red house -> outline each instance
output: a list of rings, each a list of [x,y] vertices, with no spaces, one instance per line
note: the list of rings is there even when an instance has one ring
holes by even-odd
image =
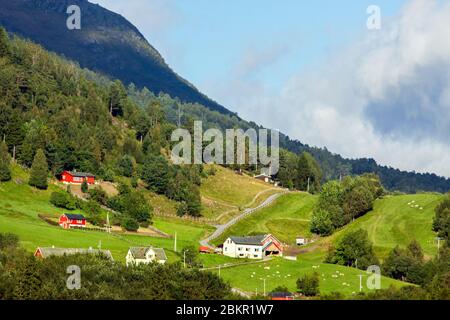
[[[59,225],[65,229],[69,229],[75,227],[83,228],[86,227],[86,219],[83,215],[79,214],[63,214],[59,219]]]
[[[61,174],[60,178],[60,182],[62,182],[68,184],[82,184],[85,179],[87,183],[91,185],[95,184],[95,177],[93,174],[80,172],[65,171]]]

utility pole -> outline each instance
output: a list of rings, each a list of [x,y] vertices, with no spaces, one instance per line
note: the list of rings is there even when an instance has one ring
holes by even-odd
[[[264,277],[263,282],[263,295],[266,296],[266,280]]]
[[[443,240],[442,238],[438,237],[436,238],[437,242],[437,250],[438,248],[437,256],[438,260],[440,257],[440,241]]]
[[[177,232],[175,232],[174,241],[174,252],[177,252]]]
[[[361,274],[359,275],[360,281],[360,289],[359,287],[360,291],[361,293],[363,289],[362,282],[363,275]]]
[[[109,217],[109,213],[107,213],[107,220],[106,225],[108,234],[109,233],[111,233],[111,230]]]
[[[308,177],[307,186],[307,191],[309,194],[310,186],[310,177]]]

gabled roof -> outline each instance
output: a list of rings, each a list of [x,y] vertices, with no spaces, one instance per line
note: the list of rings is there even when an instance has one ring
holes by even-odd
[[[113,260],[112,253],[108,250],[91,249],[69,248],[62,248],[44,247],[40,247],[38,248],[37,248],[36,252],[40,252],[43,258],[47,258],[51,256],[62,256],[66,255],[85,254],[102,255],[111,260]]]
[[[66,172],[75,177],[87,178],[88,177],[94,177],[95,179],[95,175],[89,173],[81,172],[66,171]]]
[[[263,240],[268,236],[266,235],[258,235],[258,236],[238,237],[230,237],[230,238],[234,243],[244,245],[262,245]]]
[[[260,175],[256,175],[255,178],[270,178],[272,177],[266,174],[258,174]]]
[[[83,215],[79,214],[64,214],[65,216],[71,220],[86,220],[86,219]]]
[[[164,249],[160,248],[146,247],[132,247],[128,250],[134,258],[137,259],[146,259],[146,255],[149,250],[153,250],[155,252],[156,260],[160,261],[161,260],[167,260],[167,257],[165,253]]]

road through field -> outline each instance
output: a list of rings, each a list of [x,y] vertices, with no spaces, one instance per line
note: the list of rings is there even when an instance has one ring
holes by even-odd
[[[269,206],[274,202],[281,196],[289,192],[287,191],[282,191],[282,192],[272,195],[269,197],[259,205],[253,208],[246,209],[239,215],[235,217],[228,222],[224,224],[216,226],[216,231],[208,237],[200,241],[201,246],[204,246],[212,248],[214,247],[210,245],[210,241],[211,241],[219,237],[229,228],[234,225],[242,219],[252,214],[257,211]]]

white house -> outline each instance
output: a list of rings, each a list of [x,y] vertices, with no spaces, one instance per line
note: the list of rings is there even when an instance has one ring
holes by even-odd
[[[223,248],[223,254],[230,257],[235,258],[260,259],[263,259],[268,256],[283,256],[283,247],[280,241],[278,241],[273,235],[267,234],[269,235],[263,235],[244,237],[231,237],[227,239],[224,243]]]
[[[131,247],[128,252],[126,258],[126,264],[127,266],[131,265],[148,264],[155,262],[162,264],[166,264],[167,258],[164,249],[160,248],[146,247]]]

